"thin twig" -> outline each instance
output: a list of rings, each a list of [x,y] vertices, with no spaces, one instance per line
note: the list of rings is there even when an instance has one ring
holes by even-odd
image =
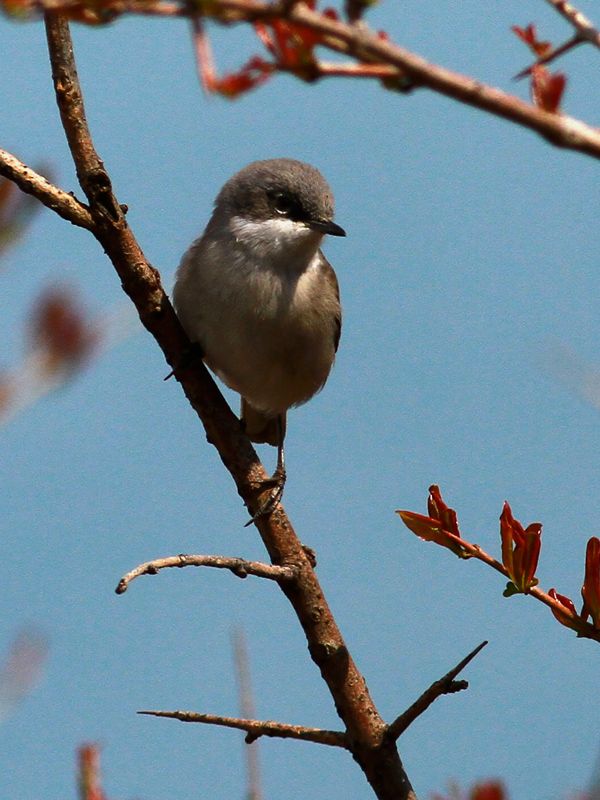
[[[95,150],[87,122],[82,95],[77,73],[68,23],[59,13],[49,11],[45,13],[46,32],[55,92],[63,127],[76,169],[78,180],[88,199],[92,216],[97,224],[107,217],[113,224],[124,224],[123,211],[118,205],[112,191],[111,183],[102,161]]]
[[[584,14],[571,4],[565,0],[546,0],[555,10],[573,26],[579,39],[587,41],[596,47],[600,49],[600,32]]]
[[[522,70],[514,76],[514,80],[519,80],[531,74],[536,66],[549,64],[568,51],[584,43],[584,40],[579,37],[579,35],[575,35],[561,45],[554,48],[539,58],[531,65]]]
[[[247,731],[246,741],[250,743],[262,736],[282,738],[289,738],[349,749],[347,734],[341,732],[288,724],[271,721],[263,721],[237,718],[183,711],[160,711],[142,710],[137,714],[176,719],[183,722],[191,722],[217,725]]]
[[[179,555],[156,559],[141,564],[122,577],[114,592],[121,595],[128,589],[130,582],[143,575],[155,575],[161,570],[167,568],[181,568],[189,566],[200,567],[209,567],[229,570],[238,577],[243,578],[252,575],[280,582],[292,580],[297,572],[291,567],[277,566],[255,561],[248,561],[242,558],[213,555],[197,555],[179,554]]]
[[[0,175],[15,183],[22,191],[33,196],[46,206],[68,221],[75,225],[88,229],[92,227],[92,219],[88,207],[76,199],[73,195],[62,190],[37,173],[7,151],[0,149]]]
[[[367,78],[385,80],[402,80],[402,73],[395,67],[382,64],[344,63],[317,61],[310,68],[311,80],[327,77]],[[298,67],[286,67],[282,65],[274,65],[274,69],[280,72],[298,74]]]
[[[424,713],[435,700],[442,694],[454,693],[468,688],[467,681],[455,681],[456,676],[465,668],[488,643],[485,640],[444,676],[436,681],[405,711],[390,724],[387,730],[386,736],[395,742],[414,720]]]

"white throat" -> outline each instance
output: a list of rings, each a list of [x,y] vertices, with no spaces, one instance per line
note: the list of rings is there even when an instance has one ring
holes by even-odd
[[[320,232],[312,230],[302,223],[284,217],[258,221],[236,216],[231,218],[228,227],[230,233],[234,238],[237,246],[246,251],[248,256],[264,265],[278,270],[295,271],[304,269],[312,261],[320,246],[323,236]]]

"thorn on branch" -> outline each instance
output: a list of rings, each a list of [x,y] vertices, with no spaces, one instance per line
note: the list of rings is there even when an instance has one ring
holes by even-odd
[[[137,714],[176,719],[183,722],[193,722],[227,727],[247,731],[245,741],[250,744],[262,736],[266,736],[278,738],[290,738],[325,745],[350,749],[347,735],[343,732],[282,723],[277,722],[238,718],[184,711],[164,711],[142,710]]]
[[[436,699],[443,694],[452,694],[468,688],[468,682],[464,680],[456,681],[456,677],[478,654],[489,642],[485,641],[478,646],[444,676],[436,681],[405,711],[388,726],[386,733],[386,739],[393,741],[397,740],[404,732],[419,716],[423,714]]]

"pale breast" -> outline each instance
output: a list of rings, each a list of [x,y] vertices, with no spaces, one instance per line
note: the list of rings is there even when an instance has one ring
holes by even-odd
[[[263,260],[259,263],[228,247],[226,260],[222,248],[216,244],[207,245],[201,240],[193,245],[185,256],[179,269],[174,294],[174,301],[178,315],[189,337],[202,345],[207,365],[231,388],[239,392],[257,409],[277,413],[308,400],[324,385],[334,360],[340,311],[336,280],[330,266],[318,250],[303,270],[293,263],[286,270],[275,269]]]

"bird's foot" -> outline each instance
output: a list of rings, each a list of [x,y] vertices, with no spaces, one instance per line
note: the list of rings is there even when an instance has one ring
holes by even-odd
[[[286,480],[286,472],[284,468],[277,468],[271,477],[262,482],[261,486],[261,490],[272,487],[271,491],[266,500],[262,502],[258,509],[248,522],[243,527],[247,527],[262,517],[271,514],[280,502],[283,494]]]

